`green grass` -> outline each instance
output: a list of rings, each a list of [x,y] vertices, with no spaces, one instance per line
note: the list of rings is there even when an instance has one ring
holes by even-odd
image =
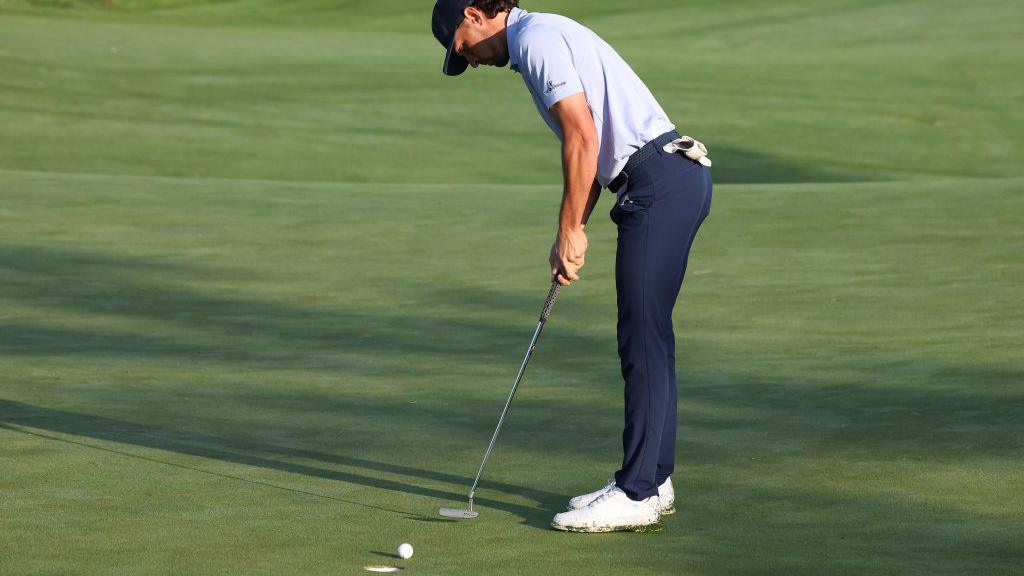
[[[0,19],[0,55],[5,73],[0,76],[0,166],[42,171],[323,181],[550,184],[560,178],[557,145],[536,113],[521,80],[506,70],[488,70],[453,80],[439,75],[439,47],[427,30],[427,7],[367,2],[326,12],[322,2],[267,2],[217,2],[150,12],[65,11],[47,18],[17,10]],[[633,64],[680,127],[711,144],[718,182],[862,181],[953,176],[1024,176],[1017,152],[1024,146],[1024,114],[1017,105],[1024,93],[1020,39],[1024,34],[1016,2],[986,2],[966,11],[960,3],[934,0],[898,4],[865,2],[738,2],[703,10],[673,1],[654,4],[662,10],[628,14],[607,3],[551,3],[602,32]],[[664,52],[678,46],[698,54]],[[291,16],[277,17],[287,5]]]
[[[478,520],[441,522],[435,509],[463,502],[546,294],[545,262],[560,192],[557,148],[517,77],[491,69],[452,81],[439,76],[440,50],[425,27],[429,3],[296,1],[0,2],[0,574],[356,574],[364,564],[402,564],[409,574],[665,574],[708,575],[1019,574],[1024,568],[1024,491],[1019,464],[1024,444],[1024,307],[1024,190],[1020,10],[1013,2],[649,2],[637,13],[610,2],[538,2],[526,7],[566,13],[593,27],[623,52],[684,130],[707,141],[716,163],[714,207],[695,247],[676,322],[681,376],[677,515],[657,534],[573,535],[546,529],[568,497],[599,486],[618,464],[621,402],[614,337],[613,236],[605,198],[593,219],[585,278],[560,298],[478,495]],[[386,556],[403,540],[417,547],[409,562]],[[706,50],[700,58],[651,48],[688,45]]]

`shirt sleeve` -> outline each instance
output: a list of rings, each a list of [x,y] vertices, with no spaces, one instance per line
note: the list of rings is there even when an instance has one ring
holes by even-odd
[[[540,99],[547,110],[565,97],[585,91],[573,60],[573,55],[565,38],[558,29],[540,28],[530,31],[529,36],[523,39],[520,71],[530,88]]]

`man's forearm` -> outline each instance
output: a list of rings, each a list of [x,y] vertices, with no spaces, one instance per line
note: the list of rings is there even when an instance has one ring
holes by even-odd
[[[600,188],[596,182],[598,144],[595,139],[580,135],[572,135],[566,134],[562,144],[562,157],[564,189],[559,219],[559,230],[578,229],[586,223],[600,193]]]

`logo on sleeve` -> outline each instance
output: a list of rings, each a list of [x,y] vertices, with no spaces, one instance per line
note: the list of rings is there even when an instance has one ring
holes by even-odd
[[[544,92],[546,94],[550,93],[556,89],[566,84],[566,80],[558,83],[555,83],[549,79],[546,84],[546,88]]]

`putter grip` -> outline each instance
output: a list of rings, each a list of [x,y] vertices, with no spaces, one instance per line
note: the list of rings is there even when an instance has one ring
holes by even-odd
[[[556,279],[553,279],[551,288],[550,289],[539,319],[540,322],[546,322],[551,313],[552,309],[562,286]]]

